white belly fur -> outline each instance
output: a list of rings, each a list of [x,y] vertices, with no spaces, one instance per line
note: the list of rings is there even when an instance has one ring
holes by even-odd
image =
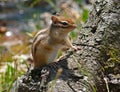
[[[50,57],[48,59],[48,63],[49,63],[53,62],[56,58],[58,54],[59,48],[61,47],[57,46],[59,47],[54,47],[54,51],[51,53],[50,53],[48,57]]]

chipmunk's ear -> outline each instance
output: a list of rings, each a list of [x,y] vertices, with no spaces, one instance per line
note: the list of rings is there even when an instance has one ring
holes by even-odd
[[[58,20],[57,16],[52,16],[51,18],[53,23],[55,24]]]

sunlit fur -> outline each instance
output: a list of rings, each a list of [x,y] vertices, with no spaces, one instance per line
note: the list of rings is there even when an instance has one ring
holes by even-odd
[[[76,26],[75,24],[71,19],[63,17],[64,16],[52,16],[52,24],[47,28],[39,31],[36,35],[33,42],[32,47],[32,54],[34,62],[34,67],[38,67],[42,66],[46,64],[48,64],[54,61],[58,53],[59,49],[60,49],[65,46],[67,47],[71,47],[72,49],[72,44],[70,42],[68,38],[68,33],[77,27]],[[62,23],[65,22],[65,20],[67,24]]]

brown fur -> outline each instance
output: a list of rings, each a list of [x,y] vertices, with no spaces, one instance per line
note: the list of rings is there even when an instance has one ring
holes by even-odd
[[[73,48],[73,47],[69,40],[68,39],[68,33],[77,27],[76,26],[75,24],[71,19],[63,17],[64,16],[52,16],[52,24],[46,29],[39,31],[36,35],[33,42],[32,47],[32,51],[33,59],[34,67],[38,67],[49,63],[53,62],[57,55],[59,50],[60,49],[64,46],[68,47]],[[64,22],[65,21],[69,24],[65,25],[61,23]]]

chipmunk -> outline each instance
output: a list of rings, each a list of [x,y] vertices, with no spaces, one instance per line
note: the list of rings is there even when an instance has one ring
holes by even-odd
[[[53,15],[51,18],[52,22],[50,26],[47,28],[39,31],[34,38],[32,46],[32,50],[33,62],[35,68],[38,67],[48,64],[54,61],[57,55],[59,50],[63,47],[65,46],[69,48],[76,49],[76,47],[72,45],[68,38],[68,33],[75,29],[76,28],[76,24],[74,23],[72,19],[63,17],[64,16],[57,16]]]

